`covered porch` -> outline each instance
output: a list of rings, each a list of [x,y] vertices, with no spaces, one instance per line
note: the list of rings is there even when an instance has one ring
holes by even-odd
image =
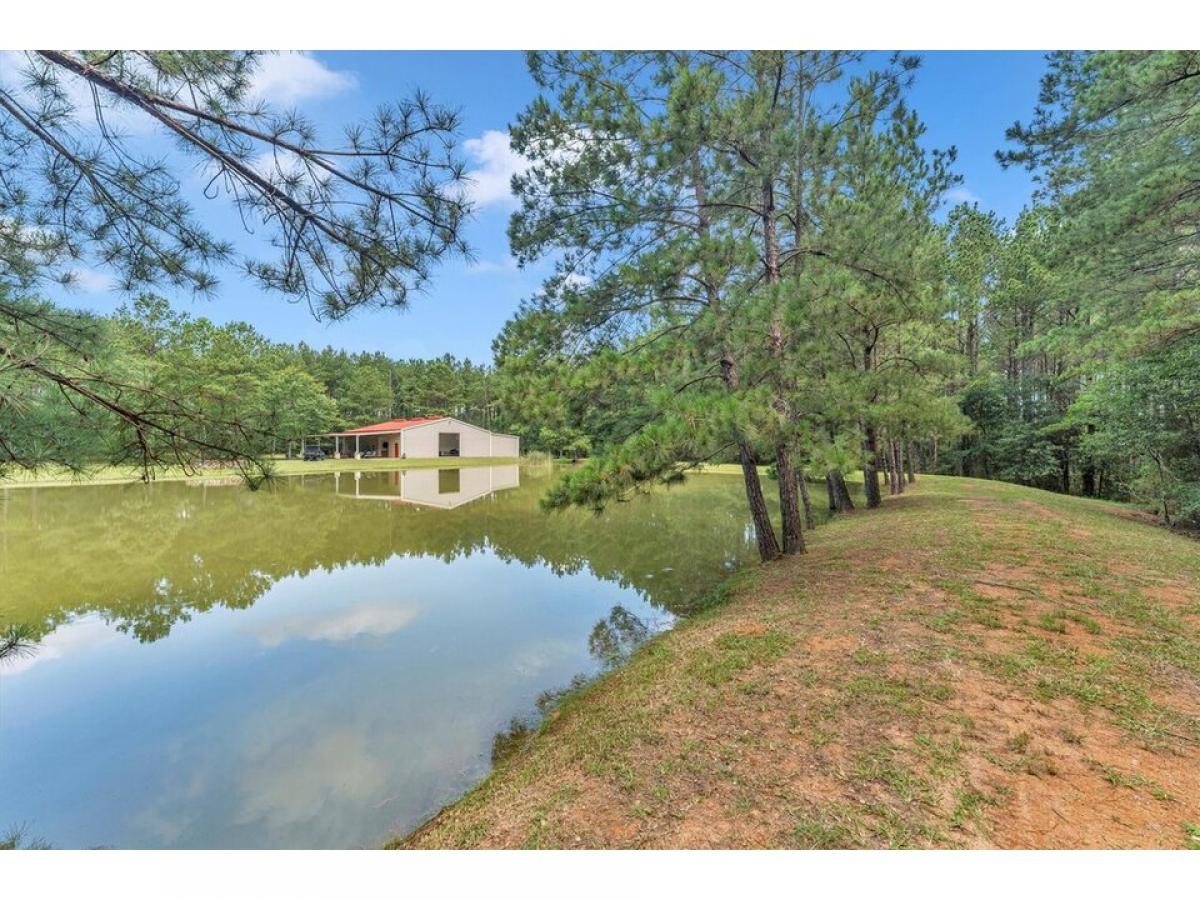
[[[314,436],[322,439],[320,445],[336,459],[400,458],[403,452],[402,445],[403,439],[401,431],[368,433],[354,432],[333,432]]]

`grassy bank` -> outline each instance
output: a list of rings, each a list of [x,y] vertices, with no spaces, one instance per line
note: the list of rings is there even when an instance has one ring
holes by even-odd
[[[295,459],[278,459],[272,461],[273,473],[278,476],[318,474],[353,471],[389,471],[424,468],[445,468],[513,464],[521,461],[515,458],[365,459],[361,460],[328,458],[322,461],[307,462]],[[75,472],[59,467],[47,467],[34,472],[18,471],[0,479],[0,488],[21,487],[39,487],[86,484],[112,484],[142,481],[141,469],[106,466]],[[208,468],[198,471],[189,472],[179,468],[170,468],[154,473],[154,481],[202,480],[238,477],[238,472],[231,468]]]
[[[394,847],[1184,847],[1200,844],[1200,544],[1144,522],[1121,506],[984,481],[925,477],[903,497],[888,500],[882,509],[843,517],[814,532],[808,555],[746,572],[733,582],[728,601],[642,647],[626,666],[566,700],[486,781]]]
[[[697,474],[711,473],[709,474],[742,475],[742,469],[740,465],[735,463],[708,463],[699,466],[692,471]],[[849,483],[863,484],[863,476],[861,470],[854,470],[844,474],[845,480]],[[824,484],[824,473],[808,472],[806,480],[815,484]],[[759,466],[759,471],[765,474],[768,470],[769,466]]]

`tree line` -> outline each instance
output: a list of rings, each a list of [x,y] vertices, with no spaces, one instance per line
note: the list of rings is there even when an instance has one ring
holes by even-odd
[[[1018,149],[998,152],[1001,164],[1029,166],[1039,180],[1035,203],[1010,225],[976,210],[959,210],[951,219],[949,288],[960,323],[958,340],[967,364],[958,396],[973,426],[943,459],[944,471],[985,476],[1089,496],[1136,501],[1156,510],[1165,523],[1200,527],[1200,391],[1194,378],[1200,358],[1200,273],[1197,250],[1200,222],[1200,54],[1194,51],[1051,53],[1039,104],[1028,125],[1016,124],[1007,133]]]
[[[57,312],[72,319],[93,376],[114,384],[132,384],[143,397],[158,398],[165,406],[151,414],[163,421],[177,402],[177,419],[196,442],[257,457],[299,454],[305,440],[326,432],[396,418],[446,414],[487,426],[497,412],[489,394],[490,369],[449,355],[433,359],[394,360],[381,353],[357,353],[271,341],[242,321],[222,325],[172,309],[165,299],[145,293],[107,317]],[[14,457],[31,466],[52,463],[83,467],[101,462],[139,458],[119,417],[76,404],[70,394],[35,382],[36,392],[9,421],[3,439]],[[181,455],[181,465],[193,461]]]
[[[834,506],[850,503],[843,475],[861,467],[871,508],[881,503],[880,468],[891,470],[890,489],[903,491],[905,461],[917,443],[952,437],[967,426],[945,385],[954,370],[951,332],[939,279],[944,241],[934,213],[953,181],[953,152],[923,148],[924,126],[904,98],[919,60],[899,53],[874,69],[864,53],[784,52],[551,53],[530,55],[530,68],[543,94],[517,119],[512,142],[534,165],[513,182],[520,205],[509,228],[513,250],[522,261],[549,255],[557,260],[555,274],[497,340],[497,364],[508,407],[539,419],[577,408],[575,428],[604,430],[603,450],[551,492],[548,505],[585,504],[598,507],[644,485],[677,480],[686,469],[711,459],[738,462],[763,559],[803,551],[809,473],[825,478]],[[779,497],[780,529],[768,513],[759,463],[771,464]]]
[[[443,258],[463,253],[462,167],[453,154],[457,117],[417,94],[326,144],[297,112],[277,113],[246,100],[254,53],[30,53],[25,90],[0,89],[0,461],[25,464],[100,456],[152,465],[201,459],[252,460],[266,434],[285,435],[311,423],[462,410],[557,454],[588,458],[548,493],[547,506],[601,506],[712,460],[738,464],[763,559],[803,551],[816,482],[833,508],[850,508],[846,474],[861,471],[869,508],[923,470],[979,476],[1152,505],[1167,523],[1200,524],[1200,397],[1192,374],[1200,357],[1196,251],[1200,222],[1200,63],[1194,51],[1051,53],[1038,107],[1008,131],[998,163],[1035,172],[1037,195],[1013,223],[966,203],[946,210],[956,154],[927,146],[924,123],[906,99],[920,58],[841,51],[546,52],[528,55],[538,94],[510,127],[513,145],[531,164],[511,185],[518,202],[508,232],[517,261],[550,260],[555,271],[495,338],[493,371],[447,361],[399,363],[300,347],[286,352],[239,327],[185,320],[149,301],[107,325],[36,300],[39,281],[69,278],[73,261],[100,258],[132,293],[162,283],[213,291],[216,267],[234,263],[265,289],[303,300],[319,315],[338,317],[362,306],[401,306]],[[139,160],[104,121],[111,104],[131,106],[180,140],[180,155],[200,157],[219,195],[269,230],[276,259],[242,259],[198,226],[167,163]],[[85,81],[95,108],[75,110],[64,78]],[[265,360],[260,375],[228,363],[240,355]],[[189,366],[156,358],[160,341]],[[767,491],[779,494],[778,528],[769,513]]]
[[[1195,53],[1053,53],[1034,118],[1007,133],[1018,149],[998,152],[1001,164],[1029,166],[1039,182],[1034,203],[1012,224],[967,203],[943,212],[955,154],[925,148],[922,124],[904,96],[920,61],[900,54],[875,67],[864,54],[834,52],[532,53],[529,66],[542,92],[513,128],[514,144],[534,165],[513,182],[520,204],[509,233],[519,259],[557,258],[557,272],[508,325],[495,344],[502,399],[527,426],[546,420],[601,450],[550,494],[549,505],[603,505],[645,485],[672,481],[703,460],[738,461],[764,559],[802,550],[808,479],[825,480],[830,505],[845,509],[844,472],[861,470],[869,506],[880,505],[883,475],[891,493],[902,492],[914,469],[1003,479],[1055,490],[1152,503],[1167,522],[1200,523],[1200,396],[1190,373],[1199,356],[1196,254],[1200,67]],[[759,463],[770,463],[782,509],[779,533],[767,513]]]

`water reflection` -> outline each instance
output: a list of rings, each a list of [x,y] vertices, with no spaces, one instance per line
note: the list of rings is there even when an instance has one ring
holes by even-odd
[[[588,649],[592,656],[605,667],[611,667],[625,660],[631,652],[647,640],[651,632],[650,628],[643,620],[619,604],[612,609],[607,617],[597,622],[588,638]]]
[[[442,509],[452,509],[520,486],[520,469],[517,464],[503,466],[486,466],[462,468],[424,469],[401,470],[383,474],[358,472],[334,475],[334,490],[337,495],[356,499],[415,504]]]
[[[164,638],[176,624],[215,607],[247,609],[277,581],[361,565],[378,566],[393,557],[431,557],[450,563],[487,549],[503,560],[547,567],[558,576],[586,571],[635,592],[652,604],[669,609],[698,595],[746,557],[753,536],[746,529],[743,501],[732,478],[706,474],[654,497],[616,505],[602,517],[581,511],[546,514],[537,505],[552,473],[527,468],[517,487],[496,490],[475,502],[440,511],[418,503],[346,503],[333,475],[285,479],[259,491],[178,483],[11,490],[0,510],[0,626],[15,622],[28,625],[38,639],[74,615],[95,611],[115,627],[147,642]],[[363,495],[395,498],[392,473],[363,473],[357,484]],[[493,468],[492,484],[506,483],[516,466],[463,468],[462,484]]]
[[[547,469],[500,467],[290,478],[253,493],[240,488],[178,483],[8,491],[0,505],[0,630],[20,622],[39,643],[37,653],[0,666],[0,823],[23,820],[57,846],[272,847],[369,846],[414,825],[488,772],[498,733],[517,719],[528,723],[562,691],[623,657],[640,639],[671,622],[671,610],[710,589],[730,569],[752,556],[738,479],[706,474],[664,493],[618,505],[600,518],[584,511],[545,515],[537,503],[553,474]],[[389,502],[350,502],[355,493]]]

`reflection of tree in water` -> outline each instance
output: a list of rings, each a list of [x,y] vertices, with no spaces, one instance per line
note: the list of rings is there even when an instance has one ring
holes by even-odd
[[[528,744],[537,729],[537,725],[526,719],[514,717],[506,728],[496,733],[493,738],[490,758],[493,767],[522,751]]]
[[[599,620],[594,627],[588,639],[589,653],[605,667],[611,667],[623,661],[650,636],[650,629],[640,618],[620,605],[616,605],[607,618]]]
[[[619,664],[651,636],[651,628],[639,617],[620,605],[615,605],[606,618],[597,621],[588,638],[589,653],[607,670]],[[492,741],[491,762],[495,766],[523,751],[539,728],[542,719],[567,698],[593,683],[597,677],[580,673],[575,676],[567,686],[542,692],[535,702],[537,713],[531,717],[514,717],[505,728],[495,734]]]
[[[52,849],[52,844],[40,838],[27,836],[27,826],[22,824],[10,826],[7,831],[0,835],[0,850],[47,850]]]
[[[7,659],[15,659],[33,655],[36,651],[36,642],[34,630],[27,624],[12,624],[0,632],[0,662]]]
[[[673,609],[705,591],[752,553],[737,478],[705,475],[656,495],[616,505],[601,517],[580,510],[545,514],[537,504],[552,475],[522,470],[522,485],[450,511],[336,497],[332,476],[283,479],[253,494],[239,487],[206,487],[182,483],[13,490],[0,519],[0,570],[6,587],[0,599],[0,626],[18,622],[32,626],[36,640],[73,615],[95,611],[144,642],[163,638],[175,623],[216,606],[247,608],[281,578],[362,565],[378,565],[395,556],[433,557],[449,562],[485,551],[526,566],[543,565],[560,576],[589,571],[598,578],[634,590],[656,606]],[[377,480],[385,493],[388,473],[367,473],[362,481]]]

